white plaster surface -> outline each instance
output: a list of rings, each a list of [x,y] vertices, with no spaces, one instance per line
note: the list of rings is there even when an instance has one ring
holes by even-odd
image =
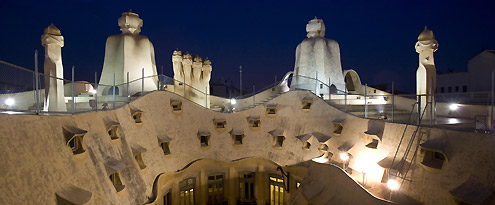
[[[149,77],[144,79],[144,91],[152,91],[157,89],[158,85],[158,80],[156,68],[154,48],[148,37],[139,34],[142,25],[142,21],[137,14],[130,11],[122,13],[122,16],[119,20],[119,25],[123,33],[108,37],[106,42],[104,63],[101,77],[99,83],[101,87],[98,90],[98,95],[108,95],[112,85],[115,73],[115,83],[119,89],[119,96],[125,96],[127,87],[123,84],[127,82],[127,73],[129,73],[129,81],[137,80],[138,82],[130,83],[129,92],[131,96],[141,91],[142,84],[140,79],[143,76],[142,69],[144,69],[144,77]]]
[[[60,112],[66,112],[67,110],[64,98],[64,81],[60,79],[64,79],[63,71],[63,67],[61,53],[61,49],[64,45],[64,39],[59,29],[52,24],[44,30],[44,33],[41,38],[42,44],[45,48],[44,71],[44,79],[45,91],[44,106],[43,111]]]
[[[327,85],[335,85],[337,89],[344,91],[345,87],[340,58],[340,49],[339,45],[335,40],[324,38],[325,32],[325,28],[323,20],[315,18],[308,23],[306,27],[308,34],[308,38],[302,41],[296,48],[296,56],[294,72],[295,76],[303,76],[312,78],[316,78],[323,83]],[[317,83],[313,80],[301,77],[297,77],[292,82],[291,86],[296,86],[300,88],[311,90],[318,94],[328,94],[329,90],[327,89],[320,89],[319,83]]]
[[[0,131],[0,153],[2,165],[0,169],[4,180],[0,180],[0,204],[24,204],[41,203],[54,204],[56,192],[70,184],[93,193],[88,204],[144,204],[152,194],[153,183],[158,175],[164,173],[173,173],[196,159],[210,159],[226,162],[247,157],[266,159],[282,166],[292,165],[318,157],[323,153],[318,150],[319,141],[315,138],[308,140],[312,145],[309,150],[303,149],[301,141],[295,136],[316,132],[330,136],[333,131],[333,121],[342,120],[343,129],[340,136],[334,136],[326,142],[332,155],[331,161],[339,162],[339,148],[346,144],[353,148],[348,151],[351,156],[348,166],[353,170],[358,172],[365,170],[369,171],[368,180],[380,181],[384,171],[375,163],[394,153],[406,125],[393,123],[384,123],[382,139],[376,150],[364,147],[369,142],[364,133],[369,129],[369,120],[348,115],[330,106],[309,91],[293,91],[281,95],[266,104],[277,104],[277,116],[267,118],[265,107],[261,105],[251,109],[235,113],[220,113],[207,110],[174,94],[167,92],[154,92],[136,100],[127,105],[113,111],[93,112],[69,116],[0,115]],[[415,165],[409,174],[413,179],[412,183],[405,182],[402,192],[420,202],[428,204],[451,204],[455,202],[448,192],[462,183],[469,177],[473,177],[489,186],[495,185],[495,177],[489,174],[495,169],[495,152],[492,148],[495,143],[492,135],[475,133],[422,128],[422,132],[426,132],[425,139],[446,138],[449,143],[447,149],[449,161],[440,172],[431,172]],[[71,126],[88,131],[83,140],[86,152],[75,156],[66,145],[62,130],[63,126]],[[109,180],[105,165],[109,161],[118,161],[126,165],[120,172],[125,189],[117,193]],[[285,141],[281,148],[273,147],[270,130],[284,130]],[[135,144],[146,149],[141,155],[147,168],[141,170],[133,157],[132,148]],[[120,139],[111,140],[107,133],[106,122],[120,122],[118,132]],[[158,144],[158,138],[167,135],[170,139],[170,155],[164,155]],[[242,145],[235,145],[229,131],[233,129],[242,129],[245,136]],[[206,130],[211,133],[209,147],[201,147],[197,134],[200,130]],[[183,109],[180,113],[171,112],[170,99],[178,99],[182,101]],[[251,116],[260,116],[261,127],[257,129],[250,129],[247,120]],[[138,126],[132,118],[131,110],[141,110],[143,124]],[[301,99],[313,97],[313,104],[309,111],[302,111]],[[222,130],[215,129],[212,120],[221,118],[227,120],[226,128]],[[410,125],[404,140],[408,141],[416,127]],[[419,155],[416,164],[422,161]],[[349,179],[342,179],[344,184]],[[404,153],[402,148],[398,154]]]
[[[435,39],[433,32],[425,27],[418,37],[418,41],[415,45],[416,52],[419,53],[419,65],[417,71],[417,85],[416,94],[419,95],[433,94],[436,90],[436,70],[434,61],[434,57],[433,53],[438,49],[438,43]],[[422,97],[421,102],[422,110],[426,105],[426,103],[430,101],[430,97]]]

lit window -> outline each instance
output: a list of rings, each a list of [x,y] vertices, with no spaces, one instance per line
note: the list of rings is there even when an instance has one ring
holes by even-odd
[[[208,205],[212,205],[221,204],[225,203],[224,192],[224,187],[223,189],[224,181],[224,177],[223,173],[218,175],[214,175],[208,176]]]
[[[284,203],[284,181],[282,177],[280,176],[276,176],[272,175],[269,177],[270,205],[283,205]]]
[[[194,192],[195,186],[195,178],[189,178],[179,182],[180,194],[180,205],[191,205],[195,204]]]
[[[254,175],[255,177],[254,172],[250,172],[246,173],[241,173],[239,176],[239,200],[240,202],[249,203],[255,203],[256,201],[254,194],[254,184],[255,180]]]
[[[300,187],[301,183],[298,181],[296,181],[296,190]]]

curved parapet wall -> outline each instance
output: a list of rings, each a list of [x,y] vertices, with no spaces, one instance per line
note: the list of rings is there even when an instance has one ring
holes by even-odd
[[[379,182],[383,180],[385,170],[376,163],[394,154],[406,125],[360,118],[346,114],[327,104],[309,91],[292,91],[283,94],[259,106],[238,113],[221,113],[207,110],[188,100],[169,92],[153,92],[115,110],[99,112],[92,112],[69,116],[0,115],[1,125],[0,151],[1,161],[0,171],[4,178],[0,183],[0,201],[5,204],[56,203],[57,196],[72,196],[67,190],[85,190],[72,194],[91,196],[87,204],[145,204],[153,194],[153,186],[158,175],[172,174],[199,159],[209,159],[224,162],[246,158],[268,160],[281,166],[297,164],[323,155],[326,159],[336,163],[342,163],[338,154],[345,152],[351,157],[345,162],[351,171],[367,173],[368,180]],[[428,154],[418,151],[418,156],[408,176],[412,177],[412,182],[405,182],[400,191],[422,203],[455,203],[449,192],[470,177],[478,179],[488,186],[495,184],[489,173],[495,168],[493,135],[422,128],[423,140],[441,139],[443,149],[449,158],[437,172],[431,172],[418,166]],[[405,132],[404,142],[408,142],[416,127],[410,126]],[[399,155],[405,152],[401,149]]]
[[[2,166],[0,170],[5,176],[2,200],[8,204],[41,202],[55,203],[57,192],[70,184],[93,193],[89,203],[120,204],[137,204],[146,202],[151,193],[153,182],[160,173],[172,173],[197,159],[206,158],[227,161],[248,157],[255,157],[268,159],[281,165],[287,165],[309,160],[320,155],[318,140],[311,141],[314,145],[309,149],[303,149],[302,143],[294,137],[302,132],[313,132],[332,133],[331,128],[325,126],[325,121],[312,120],[308,114],[300,109],[300,102],[290,105],[285,103],[276,118],[265,117],[265,109],[262,105],[244,112],[232,114],[214,112],[203,108],[174,94],[166,92],[154,92],[127,105],[112,111],[86,113],[70,116],[0,115],[2,122],[0,129],[4,134],[1,139]],[[84,148],[85,152],[74,155],[69,146],[71,137],[64,136],[64,127],[74,127],[86,131],[80,145]],[[117,192],[110,181],[109,176],[118,172],[124,188]],[[243,129],[244,138],[241,145],[235,144],[230,132],[234,129]],[[278,129],[282,130],[285,137],[282,146],[277,146],[276,138],[268,132]],[[165,155],[158,141],[169,137],[169,154]],[[204,131],[210,134],[208,146],[202,146],[199,135]],[[255,128],[249,127],[248,117],[259,117],[261,123]],[[307,125],[298,125],[297,121],[292,121],[293,113],[298,113],[300,119],[307,119]],[[171,104],[173,100],[181,101],[182,105],[180,112],[173,111]],[[215,128],[214,119],[223,119],[226,123],[224,128]],[[133,109],[142,112],[139,125],[133,118]],[[135,158],[139,152],[145,166],[143,170]],[[291,95],[304,97],[308,92],[295,92]],[[33,194],[37,187],[43,187],[42,190]],[[320,125],[310,129],[304,126],[311,125]]]
[[[289,204],[299,205],[300,204],[380,204],[390,204],[390,202],[377,198],[371,194],[345,172],[335,165],[319,164],[312,162],[305,162],[300,164],[288,167],[288,171],[294,171],[293,173],[298,174],[302,171],[305,172],[304,176],[298,176],[305,179],[301,183],[300,188],[293,193],[293,197],[290,199]]]

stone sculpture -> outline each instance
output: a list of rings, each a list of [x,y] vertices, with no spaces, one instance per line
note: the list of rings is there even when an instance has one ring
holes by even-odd
[[[345,86],[340,59],[340,50],[339,45],[335,40],[324,38],[325,34],[325,26],[323,20],[316,18],[311,20],[306,26],[307,36],[308,38],[303,40],[296,48],[296,56],[294,72],[296,79],[292,81],[291,87],[302,89],[306,89],[314,91],[318,95],[336,91],[336,89],[343,91],[345,90]],[[312,79],[316,78],[320,81],[318,82]]]
[[[176,93],[183,95],[187,98],[201,105],[208,106],[207,104],[208,99],[205,99],[205,94],[210,94],[210,87],[209,83],[211,76],[212,67],[211,65],[211,61],[207,58],[203,60],[201,57],[197,56],[193,58],[189,53],[184,54],[184,56],[180,50],[175,50],[173,53],[172,58],[174,74],[174,88]],[[185,86],[181,84],[185,82]]]
[[[142,91],[142,83],[140,79],[143,76],[142,71],[144,69],[144,83],[144,92],[149,91],[156,90],[158,86],[158,81],[155,61],[154,46],[147,37],[139,34],[143,25],[143,21],[137,14],[131,11],[122,13],[122,15],[118,20],[118,24],[122,33],[108,37],[106,42],[104,64],[99,84],[103,84],[103,88],[98,90],[99,95],[113,95],[114,74],[115,74],[116,94],[118,96],[133,95]],[[126,90],[127,73],[129,73],[129,81],[138,80],[129,84],[129,91]]]
[[[63,77],[63,69],[61,53],[61,49],[64,45],[64,39],[59,29],[52,24],[45,29],[41,39],[42,44],[45,48],[44,72],[45,90],[44,107],[43,111],[58,112],[66,112],[67,109],[64,98],[64,90]]]
[[[425,27],[425,28],[418,37],[418,41],[415,45],[416,52],[419,53],[419,66],[417,70],[417,95],[429,95],[434,93],[436,89],[436,70],[435,66],[433,53],[438,50],[438,43],[435,39],[433,32]],[[430,97],[421,97],[421,105],[423,109],[426,105],[426,103],[431,101]]]

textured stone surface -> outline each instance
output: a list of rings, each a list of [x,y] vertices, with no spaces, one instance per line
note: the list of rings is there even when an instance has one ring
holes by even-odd
[[[52,24],[46,28],[41,38],[42,44],[45,48],[44,71],[44,82],[45,90],[44,106],[43,110],[53,112],[66,112],[67,110],[64,98],[64,84],[63,80],[58,80],[64,78],[61,51],[61,49],[64,45],[64,39],[59,29]]]
[[[368,120],[349,115],[337,110],[307,91],[291,91],[271,100],[266,104],[277,104],[277,115],[273,117],[266,117],[265,106],[258,106],[252,109],[235,113],[220,113],[207,110],[174,94],[167,92],[154,92],[116,110],[86,113],[69,116],[45,116],[0,114],[0,132],[0,155],[2,179],[0,183],[0,204],[30,204],[35,203],[54,204],[56,199],[55,194],[70,184],[93,193],[88,204],[144,204],[152,194],[153,184],[158,175],[174,173],[194,161],[200,159],[209,159],[226,162],[243,158],[255,158],[267,160],[279,165],[293,165],[320,156],[318,140],[313,137],[308,140],[313,145],[306,151],[297,136],[317,132],[327,135],[333,133],[333,121],[342,120],[343,129],[340,136],[334,136],[325,143],[333,155],[332,160],[340,163],[338,148],[344,144],[351,144],[349,167],[358,172],[371,168],[367,180],[380,181],[384,171],[375,163],[386,157],[394,154],[406,125],[393,123],[385,123],[382,139],[376,150],[364,147],[369,141],[364,134],[368,129]],[[409,174],[412,178],[413,182],[405,182],[401,191],[414,199],[427,204],[453,204],[454,200],[448,191],[458,186],[471,177],[488,186],[495,184],[495,178],[490,172],[495,169],[495,152],[492,148],[495,144],[492,135],[436,129],[423,128],[425,139],[446,138],[449,142],[448,148],[449,160],[439,172],[431,172],[415,165],[423,160],[420,154]],[[62,129],[70,126],[88,131],[83,140],[86,152],[75,156],[67,146]],[[125,189],[117,193],[109,180],[105,162],[118,161],[126,165],[120,172]],[[268,132],[278,129],[284,130],[285,140],[281,148],[273,147],[273,138]],[[146,149],[141,155],[147,168],[141,170],[133,157],[132,148],[137,145]],[[111,140],[107,132],[108,126],[106,122],[120,122],[119,139]],[[242,145],[235,145],[229,131],[233,129],[242,129],[245,136]],[[197,134],[200,130],[207,130],[211,133],[209,147],[201,147]],[[167,135],[170,139],[170,155],[164,155],[157,141]],[[172,112],[170,98],[182,100],[183,110],[179,113]],[[262,125],[257,129],[250,128],[247,119],[251,116],[259,116]],[[132,110],[141,109],[143,125],[137,125],[132,117]],[[309,111],[302,111],[301,99],[313,98],[313,104]],[[224,130],[215,129],[212,119],[225,119],[227,123]],[[408,127],[404,141],[408,141],[415,129],[414,125]],[[175,180],[194,175],[194,173],[185,172]],[[215,167],[209,167],[206,173],[215,171]],[[259,164],[256,169],[263,169]],[[349,179],[342,179],[344,184]],[[399,155],[405,151],[401,148]]]
[[[296,48],[296,58],[295,62],[294,75],[298,76],[303,76],[311,78],[317,77],[320,82],[316,82],[303,77],[299,77],[292,81],[292,86],[298,86],[296,87],[315,91],[318,94],[329,94],[328,86],[322,86],[325,88],[320,90],[320,84],[335,85],[337,89],[344,91],[345,87],[340,58],[340,50],[339,45],[335,40],[324,38],[325,34],[325,27],[323,21],[315,18],[308,23],[306,27],[308,34],[308,38],[302,41]]]
[[[129,73],[129,81],[138,80],[129,84],[129,92],[131,96],[141,91],[142,83],[140,79],[143,75],[141,70],[144,69],[144,76],[149,78],[144,78],[144,91],[149,91],[156,90],[158,86],[158,81],[155,61],[154,46],[147,37],[139,34],[141,30],[142,21],[136,13],[130,12],[124,12],[119,20],[119,25],[121,28],[122,33],[117,35],[113,35],[107,38],[105,49],[105,55],[103,69],[99,83],[102,84],[98,89],[98,96],[111,94],[111,89],[115,73],[115,84],[118,85],[119,96],[125,96],[127,87],[123,84],[127,82],[127,73]],[[149,76],[156,76],[154,77],[147,77]]]

